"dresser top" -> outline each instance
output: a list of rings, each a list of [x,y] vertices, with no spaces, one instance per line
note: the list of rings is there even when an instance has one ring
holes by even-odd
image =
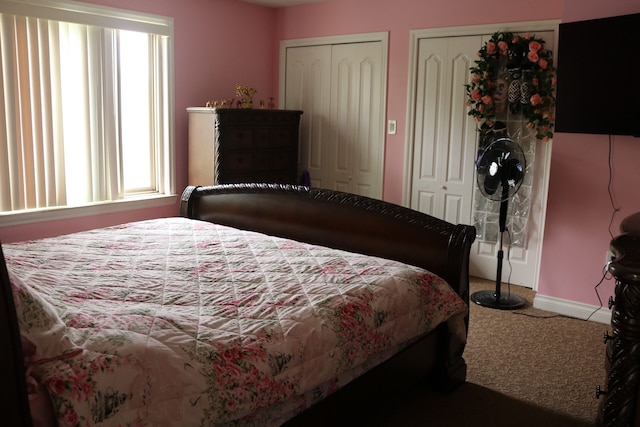
[[[251,109],[233,108],[224,108],[202,107],[188,107],[187,110],[190,113],[217,114],[232,114],[236,115],[247,114],[247,115],[254,114],[290,114],[294,113],[299,115],[303,114],[303,111],[299,110],[266,109],[256,108]]]

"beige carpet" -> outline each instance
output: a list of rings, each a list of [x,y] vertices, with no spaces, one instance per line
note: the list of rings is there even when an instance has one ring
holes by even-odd
[[[561,316],[532,308],[534,294],[530,289],[512,286],[510,290],[526,299],[525,307],[510,312],[471,305],[469,336],[465,356],[468,366],[468,382],[494,390],[519,400],[592,422],[596,417],[598,401],[595,397],[595,389],[597,385],[605,386],[604,362],[605,358],[604,331],[608,329],[608,325]],[[472,279],[471,290],[495,289],[495,283],[478,279]],[[502,292],[508,290],[503,284]]]

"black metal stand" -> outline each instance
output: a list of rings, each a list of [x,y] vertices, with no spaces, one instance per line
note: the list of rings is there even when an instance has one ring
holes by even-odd
[[[503,236],[506,229],[506,219],[508,203],[508,186],[503,183],[503,195],[500,207],[499,222],[500,232],[499,249],[497,255],[496,287],[495,292],[487,290],[475,292],[470,297],[471,301],[479,305],[486,307],[507,310],[517,309],[525,305],[525,300],[521,297],[517,295],[509,293],[502,295],[501,290],[502,271],[504,254],[503,249]]]

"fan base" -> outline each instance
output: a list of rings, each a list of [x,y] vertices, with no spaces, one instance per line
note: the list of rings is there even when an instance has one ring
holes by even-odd
[[[500,294],[498,299],[495,291],[486,290],[484,291],[480,291],[473,293],[470,297],[471,301],[481,306],[491,308],[506,310],[512,310],[524,306],[525,300],[521,297],[512,293],[506,294]]]

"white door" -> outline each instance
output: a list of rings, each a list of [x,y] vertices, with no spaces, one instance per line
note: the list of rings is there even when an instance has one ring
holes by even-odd
[[[382,198],[382,191],[384,136],[381,124],[384,123],[381,80],[382,76],[382,47],[380,42],[369,42],[337,45],[333,45],[332,56],[330,130],[329,134],[331,143],[326,145],[328,158],[330,188],[376,198]]]
[[[312,186],[329,188],[382,199],[383,160],[384,150],[384,113],[386,77],[386,50],[382,41],[347,42],[305,46],[291,46],[286,48],[285,71],[285,109],[302,109],[300,157],[300,169],[309,171]]]
[[[464,85],[469,79],[468,69],[477,58],[477,52],[496,30],[500,30],[520,33],[531,32],[544,39],[548,49],[555,49],[555,33],[557,22],[510,24],[506,28],[486,26],[468,27],[457,29],[412,31],[412,54],[409,121],[408,129],[412,129],[407,138],[406,157],[407,174],[404,194],[405,204],[451,222],[473,223],[475,204],[476,182],[474,162],[477,148],[475,124],[467,114],[467,107],[459,108],[465,101]],[[527,223],[527,237],[522,245],[506,248],[502,274],[503,281],[522,285],[536,289],[547,196],[551,143],[536,142],[532,164],[524,181],[529,188],[530,206]],[[498,242],[477,239],[472,248],[470,267],[470,275],[496,280]]]
[[[453,223],[471,223],[471,218],[473,195],[474,157],[476,142],[475,122],[466,115],[465,94],[464,84],[469,81],[469,69],[472,65],[480,45],[480,39],[477,35],[468,37],[438,38],[427,38],[419,40],[418,53],[416,90],[418,102],[415,107],[415,122],[411,186],[411,200],[410,207]]]
[[[311,178],[311,185],[315,187],[321,187],[329,181],[328,169],[325,162],[326,153],[323,149],[323,142],[329,139],[328,135],[331,129],[327,124],[330,107],[331,67],[331,45],[322,45],[318,46],[291,47],[286,50],[286,89],[285,108],[303,111],[300,127],[299,162],[299,175],[303,170],[307,170]]]

